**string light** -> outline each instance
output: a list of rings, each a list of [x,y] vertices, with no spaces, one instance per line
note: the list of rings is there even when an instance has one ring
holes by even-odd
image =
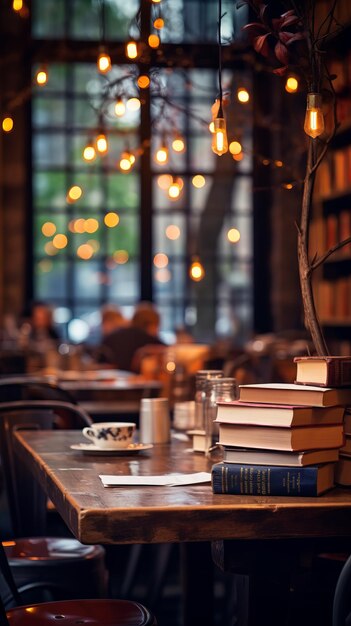
[[[120,169],[125,172],[130,171],[134,165],[136,160],[135,155],[128,149],[126,149],[126,150],[122,152],[120,159],[119,164]]]
[[[107,136],[102,132],[97,136],[96,141],[96,147],[99,154],[103,155],[107,153],[108,149]]]
[[[228,232],[227,235],[228,241],[232,243],[236,243],[239,242],[241,236],[239,230],[235,228],[231,228]]]
[[[11,116],[7,115],[7,116],[3,118],[2,123],[2,130],[7,133],[11,132],[13,130],[14,124],[13,118]]]
[[[168,190],[168,195],[170,199],[175,200],[179,198],[183,186],[183,182],[182,179],[173,177],[171,184]]]
[[[205,271],[203,266],[199,260],[194,260],[191,264],[190,266],[189,273],[190,278],[194,281],[197,282],[201,281],[205,276]]]
[[[137,80],[137,85],[138,83],[139,88],[144,89],[150,86],[150,78],[146,75],[140,75]]]
[[[156,30],[160,30],[165,26],[164,21],[163,19],[159,17],[160,18],[156,18],[153,23],[154,28],[158,29]]]
[[[172,147],[175,152],[181,153],[185,151],[185,144],[184,140],[179,133],[175,137],[172,142]]]
[[[148,38],[148,43],[150,47],[156,49],[160,44],[160,40],[159,36],[155,34],[151,34]]]
[[[195,188],[201,188],[205,186],[206,182],[205,177],[202,175],[195,175],[192,179],[192,183]]]
[[[83,157],[85,161],[89,162],[93,161],[96,157],[96,151],[94,146],[92,142],[90,140],[87,145],[85,147],[83,151]]]
[[[242,151],[242,145],[237,141],[232,141],[229,146],[229,150],[232,155],[237,155],[241,153]]]
[[[12,7],[15,12],[20,12],[23,8],[23,0],[13,0]]]
[[[322,111],[322,99],[320,93],[307,93],[307,105],[304,124],[304,130],[306,134],[313,138],[316,138],[324,132],[324,119]]]
[[[35,80],[37,84],[37,85],[42,86],[48,83],[48,73],[46,68],[44,67],[40,67],[36,73]]]
[[[138,57],[138,49],[137,42],[133,40],[130,41],[126,43],[126,54],[127,58],[132,59],[134,59]]]
[[[167,146],[165,136],[164,138],[163,136],[161,145],[157,150],[155,155],[155,159],[158,164],[163,165],[167,163],[168,159],[169,151]]]
[[[285,90],[289,93],[294,93],[298,90],[299,84],[297,78],[294,76],[291,75],[287,77],[285,85]]]
[[[133,97],[128,99],[126,105],[129,111],[136,111],[140,109],[141,104],[139,99],[135,97]]]
[[[117,117],[121,117],[125,114],[126,108],[125,104],[122,99],[123,98],[119,97],[116,102],[114,109],[115,114]]]
[[[111,59],[110,57],[103,48],[100,51],[97,62],[97,66],[100,73],[104,74],[108,73],[111,69],[112,67],[111,63]]]
[[[248,102],[250,98],[249,93],[246,88],[241,87],[241,88],[238,89],[237,94],[237,99],[242,103],[246,103]]]

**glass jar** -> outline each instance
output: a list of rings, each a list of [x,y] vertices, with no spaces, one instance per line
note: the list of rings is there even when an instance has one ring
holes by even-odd
[[[211,379],[206,381],[205,417],[205,454],[210,455],[211,451],[216,445],[218,438],[218,426],[215,422],[217,414],[217,404],[220,402],[230,402],[237,399],[238,393],[237,383],[235,378],[227,377],[223,377],[219,379]]]
[[[205,412],[206,390],[206,384],[208,380],[222,378],[223,374],[222,370],[197,370],[195,378],[195,422],[194,426],[196,430],[201,430],[205,431]]]

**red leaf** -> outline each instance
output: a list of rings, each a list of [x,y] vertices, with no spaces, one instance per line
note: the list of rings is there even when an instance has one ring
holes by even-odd
[[[278,36],[279,36],[279,40],[284,44],[287,45],[294,36],[295,38],[295,33],[292,33],[288,31],[281,31]]]
[[[288,17],[283,19],[282,22],[282,27],[285,27],[298,24],[300,22],[300,18],[296,16],[288,16]]]
[[[283,18],[294,15],[294,9],[292,9],[282,14],[281,15],[282,19]]]
[[[259,16],[263,23],[267,25],[269,23],[268,20],[267,14],[268,6],[267,4],[262,4],[260,7],[259,12]]]
[[[278,68],[277,68],[273,70],[273,73],[277,75],[282,76],[286,74],[288,67],[286,66]]]
[[[259,36],[254,39],[253,44],[255,51],[263,55],[264,56],[268,56],[269,54],[269,46],[268,41],[269,33],[267,33],[267,34]]]
[[[279,40],[275,46],[274,51],[275,55],[280,62],[285,65],[287,65],[289,61],[289,54],[286,46],[281,42]]]
[[[247,32],[249,36],[257,36],[262,33],[266,33],[267,29],[260,23],[254,22],[255,23],[250,23],[246,25],[242,28],[242,30]]]
[[[304,32],[297,32],[299,33],[295,33],[288,41],[284,42],[287,45],[289,45],[296,41],[304,39],[306,39],[306,33]]]

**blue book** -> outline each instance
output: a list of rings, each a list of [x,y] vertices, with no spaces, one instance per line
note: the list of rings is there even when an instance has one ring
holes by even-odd
[[[224,463],[213,464],[211,472],[212,489],[215,494],[254,495],[255,496],[316,496],[326,491],[334,486],[334,463],[328,463],[319,465],[302,467],[294,467]]]

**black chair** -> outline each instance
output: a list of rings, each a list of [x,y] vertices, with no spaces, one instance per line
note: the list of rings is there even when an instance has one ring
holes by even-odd
[[[35,587],[24,589],[20,592],[16,585],[3,548],[0,543],[1,600],[0,605],[0,623],[4,626],[49,626],[63,619],[65,624],[71,626],[81,623],[88,622],[93,626],[158,626],[155,617],[141,604],[133,601],[102,599],[68,600],[56,602],[49,602],[21,605],[25,596],[36,591]],[[50,587],[44,583],[40,584],[41,588]]]
[[[22,375],[13,375],[11,376],[4,376],[0,377],[0,403],[5,402],[32,400],[48,400],[68,402],[72,404],[77,404],[72,395],[61,387],[54,379],[44,379],[38,376]]]
[[[38,583],[42,580],[50,581],[54,599],[78,597],[105,597],[108,592],[108,577],[105,562],[105,549],[101,546],[84,546],[78,541],[70,536],[60,538],[45,536],[48,512],[47,505],[47,497],[31,475],[16,458],[13,446],[12,431],[20,429],[52,429],[63,420],[72,427],[80,428],[91,423],[89,415],[78,406],[65,402],[39,400],[0,403],[0,453],[3,466],[4,481],[10,518],[14,539],[10,538],[5,547],[16,582],[21,585]],[[40,542],[34,539],[40,537]]]
[[[333,611],[332,626],[350,626],[351,622],[351,556],[349,556],[344,564],[342,568],[336,584],[333,603]]]

